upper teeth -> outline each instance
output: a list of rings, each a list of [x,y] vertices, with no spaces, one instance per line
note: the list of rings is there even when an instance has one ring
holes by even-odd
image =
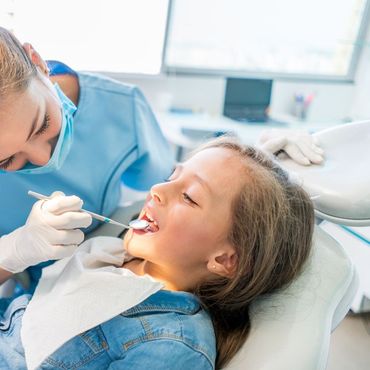
[[[157,227],[157,224],[155,220],[151,217],[151,214],[150,216],[147,212],[146,215],[146,216],[150,222],[153,222]]]

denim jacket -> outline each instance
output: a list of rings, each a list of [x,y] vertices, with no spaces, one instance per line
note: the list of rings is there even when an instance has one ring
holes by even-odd
[[[215,340],[212,323],[208,315],[201,307],[196,297],[189,293],[183,292],[173,292],[161,290],[151,296],[141,303],[113,318],[71,339],[45,360],[38,369],[77,369],[100,370],[104,369],[155,370],[186,370],[190,369],[203,370],[214,369],[216,353]],[[0,369],[27,369],[20,337],[20,331],[22,316],[30,297],[24,294],[15,300],[6,308],[7,301],[0,299]],[[54,330],[50,327],[50,336]]]

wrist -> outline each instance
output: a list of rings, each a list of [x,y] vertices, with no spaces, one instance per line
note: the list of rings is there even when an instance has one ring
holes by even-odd
[[[31,231],[29,226],[25,225],[4,236],[0,240],[0,267],[12,273],[16,273],[24,271],[28,267],[39,263],[45,261],[45,259],[40,258],[40,254],[36,246],[42,242],[41,240],[36,243],[32,234],[37,234]]]
[[[1,237],[0,240],[0,268],[7,271],[11,273],[17,273],[22,271],[28,267],[22,260],[19,255],[17,248],[18,240],[23,233],[23,226],[10,233]]]

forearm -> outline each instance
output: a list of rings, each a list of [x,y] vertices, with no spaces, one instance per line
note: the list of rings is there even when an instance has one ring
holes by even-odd
[[[10,272],[0,267],[0,284],[4,283],[7,280],[12,277],[13,273]]]

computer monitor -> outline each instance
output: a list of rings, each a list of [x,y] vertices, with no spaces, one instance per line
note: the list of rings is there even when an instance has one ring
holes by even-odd
[[[270,104],[272,85],[272,80],[262,79],[231,78],[227,78],[226,85],[223,114],[226,116],[239,121],[262,122],[266,121],[268,118],[267,111]]]

